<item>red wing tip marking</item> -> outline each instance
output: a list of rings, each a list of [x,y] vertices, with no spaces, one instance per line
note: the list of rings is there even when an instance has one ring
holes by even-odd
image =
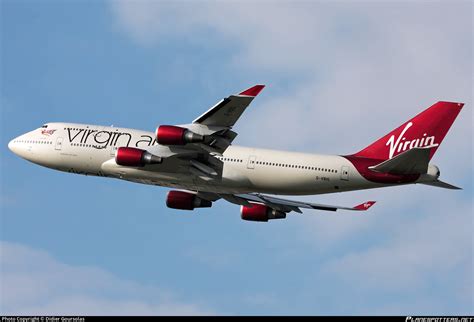
[[[458,102],[443,101],[439,101],[438,103],[451,105],[452,106],[456,106],[462,108],[465,104],[466,103]]]
[[[250,96],[254,97],[258,95],[263,89],[266,86],[264,85],[256,85],[250,88],[245,90],[238,95],[241,95]]]
[[[359,210],[363,211],[367,210],[377,202],[374,201],[368,201],[366,202],[361,204],[354,207],[353,209],[355,210]]]

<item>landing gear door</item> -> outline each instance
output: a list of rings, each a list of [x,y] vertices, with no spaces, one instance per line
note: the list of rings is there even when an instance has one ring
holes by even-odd
[[[341,169],[341,180],[343,180],[348,181],[349,179],[349,167],[347,166],[342,166]]]
[[[256,156],[251,155],[248,160],[247,167],[249,169],[254,169],[255,167],[256,160]]]
[[[58,137],[56,141],[55,150],[62,150],[63,139],[62,137]]]

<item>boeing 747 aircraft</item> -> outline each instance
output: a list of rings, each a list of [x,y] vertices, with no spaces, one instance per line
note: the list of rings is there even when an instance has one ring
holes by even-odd
[[[144,184],[163,186],[178,189],[169,191],[166,201],[167,207],[186,210],[212,206],[213,202],[222,199],[241,206],[241,219],[257,221],[286,218],[286,214],[293,211],[300,213],[302,208],[330,211],[335,211],[339,209],[361,211],[369,209],[375,202],[369,201],[353,207],[343,207],[284,199],[264,194],[281,195],[313,195],[418,183],[451,189],[460,189],[439,180],[440,172],[437,166],[429,163],[464,104],[451,102],[438,102],[359,152],[349,155],[323,155],[299,153],[236,146],[231,144],[238,134],[231,129],[247,107],[265,86],[256,85],[236,95],[225,98],[189,124],[177,125],[159,125],[155,133],[131,129],[71,123],[48,123],[39,128],[13,139],[8,145],[9,149],[22,158],[48,168],[78,174],[116,178]]]

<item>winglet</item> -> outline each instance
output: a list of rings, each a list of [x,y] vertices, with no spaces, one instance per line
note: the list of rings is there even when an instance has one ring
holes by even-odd
[[[266,85],[256,85],[240,93],[239,95],[242,95],[255,97],[262,91],[265,86]]]
[[[364,203],[353,207],[353,210],[365,211],[367,210],[377,202],[374,201],[368,201]]]

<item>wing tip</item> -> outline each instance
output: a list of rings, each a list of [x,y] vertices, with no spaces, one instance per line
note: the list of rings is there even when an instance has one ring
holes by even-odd
[[[262,91],[265,86],[266,85],[258,84],[239,93],[239,95],[241,95],[255,97]]]
[[[360,204],[352,208],[355,210],[364,211],[365,211],[369,209],[371,207],[377,202],[375,201],[367,201],[367,202]]]

